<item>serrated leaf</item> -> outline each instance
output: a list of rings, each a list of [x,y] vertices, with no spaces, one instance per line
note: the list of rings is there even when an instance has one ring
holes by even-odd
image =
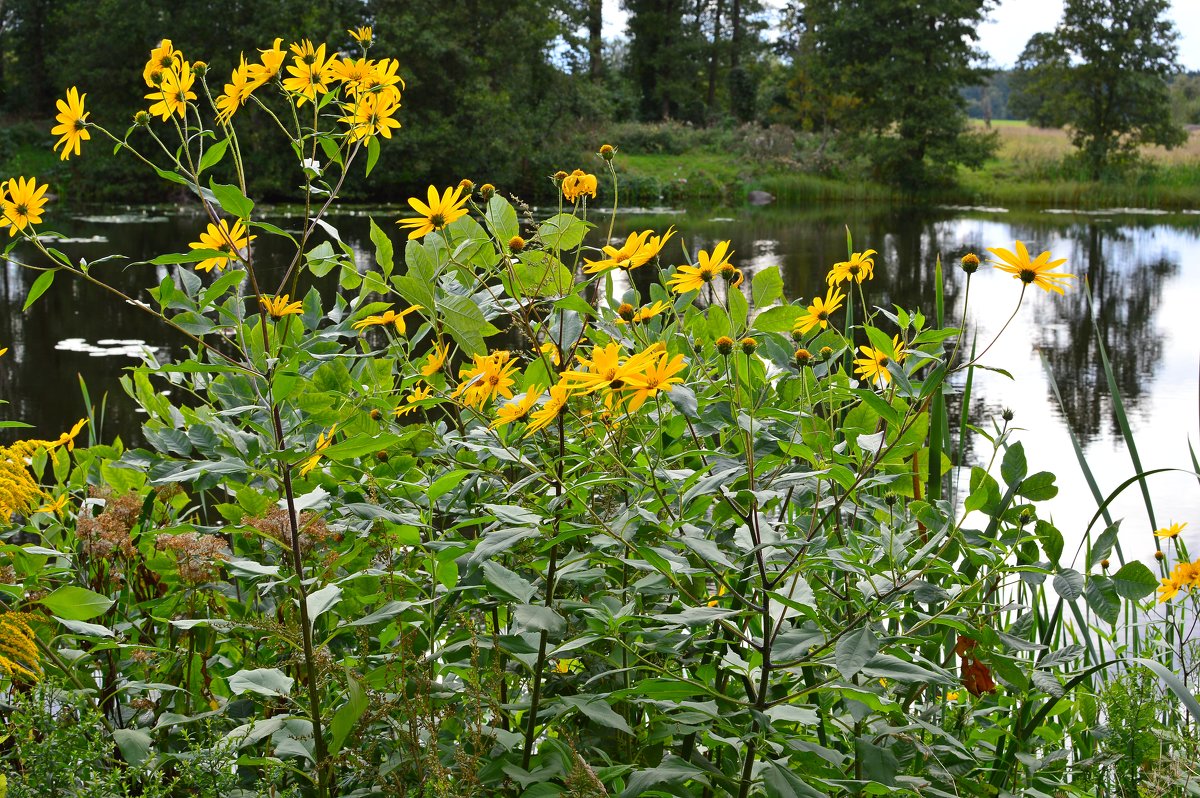
[[[1107,576],[1095,575],[1088,578],[1086,589],[1084,594],[1086,602],[1090,609],[1110,624],[1116,623],[1120,615],[1121,602],[1111,581]]]
[[[467,356],[479,355],[486,353],[486,347],[483,339],[484,333],[493,328],[488,323],[479,307],[467,297],[458,295],[448,295],[437,307],[447,330]]]
[[[1132,600],[1139,600],[1155,592],[1160,582],[1149,569],[1141,561],[1133,561],[1127,563],[1112,576],[1113,587],[1118,595],[1124,598]]]
[[[573,249],[581,243],[592,225],[581,220],[571,214],[561,213],[547,219],[538,227],[538,235],[547,247],[554,250],[568,250]]]

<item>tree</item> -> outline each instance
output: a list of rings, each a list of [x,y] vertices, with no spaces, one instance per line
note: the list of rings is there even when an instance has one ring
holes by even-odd
[[[1168,80],[1177,72],[1178,36],[1171,21],[1165,18],[1170,0],[1067,0],[1062,20],[1052,34],[1036,34],[1026,47],[1014,76],[1014,107],[1025,111],[1031,120],[1043,125],[1068,128],[1079,159],[1093,179],[1134,160],[1141,145],[1152,144],[1171,148],[1185,143],[1188,135],[1173,117]]]
[[[843,133],[861,135],[879,178],[908,189],[916,189],[952,179],[957,164],[979,165],[994,146],[994,138],[969,132],[962,89],[980,83],[986,71],[975,66],[981,55],[973,45],[986,12],[989,0],[807,0],[803,7],[803,37],[809,39],[807,63],[797,65],[827,96],[844,98],[836,121]]]

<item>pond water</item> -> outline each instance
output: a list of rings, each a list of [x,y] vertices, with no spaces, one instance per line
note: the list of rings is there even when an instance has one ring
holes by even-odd
[[[1069,261],[1065,269],[1089,280],[1095,299],[1097,319],[1146,468],[1190,466],[1188,443],[1200,434],[1198,371],[1200,364],[1200,269],[1186,253],[1200,250],[1200,214],[1139,212],[1005,212],[999,209],[883,209],[849,205],[816,210],[755,209],[624,214],[616,232],[676,225],[691,253],[731,238],[735,262],[750,276],[758,267],[781,265],[789,298],[822,294],[827,266],[846,257],[846,224],[853,232],[856,249],[875,248],[880,254],[867,301],[886,307],[921,308],[932,316],[934,264],[939,253],[947,265],[945,286],[949,319],[961,318],[964,280],[956,265],[962,253],[1024,241],[1035,254],[1046,248]],[[1049,470],[1059,475],[1060,494],[1044,506],[1070,541],[1077,541],[1097,508],[1075,458],[1068,429],[1074,431],[1105,495],[1135,472],[1116,423],[1081,282],[1064,297],[1030,290],[1010,327],[982,362],[1013,374],[978,371],[969,411],[970,422],[989,429],[1005,407],[1011,409],[1033,470]],[[9,263],[0,290],[0,345],[11,349],[0,361],[0,397],[8,402],[2,417],[31,423],[40,437],[55,437],[83,415],[82,378],[95,404],[108,395],[101,437],[138,441],[140,419],[116,380],[146,346],[165,358],[184,343],[135,308],[95,287],[62,277],[29,312],[20,311],[34,274]],[[72,256],[92,260],[114,252],[142,258],[184,250],[204,225],[199,216],[132,209],[127,212],[54,217],[52,226],[66,237],[55,246]],[[1010,276],[985,266],[973,281],[966,327],[982,343],[991,340],[1015,308],[1021,285]],[[1194,477],[1172,473],[1149,480],[1158,524],[1193,521],[1183,535],[1193,546],[1200,537],[1200,490]],[[1136,486],[1113,503],[1113,516],[1125,518],[1121,538],[1127,556],[1149,561],[1154,550],[1150,522]],[[145,289],[158,283],[166,267],[105,265],[96,268],[130,297],[145,300]],[[371,253],[366,212],[336,216],[330,219],[366,266]],[[976,435],[969,444],[968,462],[987,461],[991,445]],[[1063,406],[1054,398],[1042,362],[1046,363],[1062,391]],[[258,265],[279,260],[266,243],[255,253]],[[394,229],[395,211],[373,212],[383,229]],[[288,229],[299,223],[282,215],[268,220]]]

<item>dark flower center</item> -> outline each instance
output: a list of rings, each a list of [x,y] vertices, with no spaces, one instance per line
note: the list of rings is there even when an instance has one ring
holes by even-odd
[[[442,213],[434,213],[430,215],[429,220],[430,224],[436,229],[441,229],[447,224],[445,217]]]
[[[817,315],[817,319],[820,321],[827,321],[829,317],[829,312],[822,310]]]
[[[889,358],[885,355],[880,355],[878,361],[879,366],[885,369],[889,362]]]
[[[1034,282],[1038,274],[1032,269],[1022,269],[1019,274],[1021,281],[1027,284]]]

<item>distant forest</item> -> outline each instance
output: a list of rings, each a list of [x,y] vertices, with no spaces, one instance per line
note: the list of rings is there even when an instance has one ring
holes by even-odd
[[[961,94],[966,102],[966,111],[969,117],[974,119],[1013,120],[1024,120],[1028,115],[1019,102],[1010,104],[1012,69],[993,71],[983,83],[962,89]],[[1200,71],[1181,72],[1170,80],[1170,88],[1173,113],[1177,122],[1186,125],[1200,125]]]

